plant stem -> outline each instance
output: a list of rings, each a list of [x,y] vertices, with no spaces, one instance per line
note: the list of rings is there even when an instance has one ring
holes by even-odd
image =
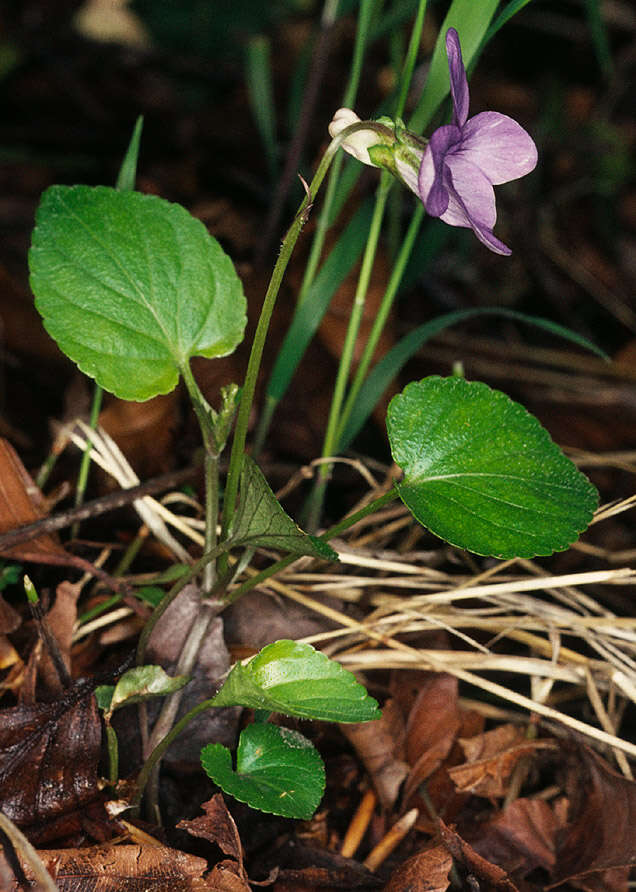
[[[217,531],[219,496],[219,445],[216,441],[215,431],[210,407],[202,393],[193,375],[189,362],[186,362],[181,370],[200,427],[205,450],[204,465],[205,495],[205,518],[204,553],[209,553],[217,546]],[[212,589],[216,580],[215,564],[211,560],[204,565],[202,590],[207,595]]]
[[[341,153],[336,159],[330,172],[324,200],[318,220],[314,237],[299,294],[298,305],[302,303],[308,292],[315,277],[328,227],[332,204],[335,197],[340,172],[344,158]],[[347,108],[354,104],[358,89],[362,72],[362,67],[373,11],[377,0],[361,0],[357,21],[357,28],[349,80],[343,96],[342,105]]]
[[[366,245],[351,314],[340,361],[321,456],[325,458],[333,456],[337,448],[336,433],[357,338],[363,315],[365,303],[388,195],[392,184],[392,175],[383,170],[378,188],[374,212]],[[310,531],[318,527],[331,465],[325,463],[319,469],[309,501],[307,526]]]
[[[188,581],[215,558],[219,557],[217,570],[222,578],[227,574],[226,540],[235,509],[246,441],[249,419],[268,328],[285,270],[295,245],[313,204],[313,200],[342,141],[366,125],[362,123],[349,126],[333,139],[325,152],[298,212],[284,239],[266,294],[252,345],[238,412],[231,453],[222,516],[221,545],[212,545],[184,577],[177,582],[155,610],[143,630],[138,646],[137,661],[141,665],[150,635],[158,619]],[[216,542],[216,514],[212,517],[212,507],[218,498],[218,452],[210,408],[199,390],[188,363],[183,364],[181,371],[200,425],[205,446],[206,457],[217,457],[215,462],[206,461],[206,546]],[[181,651],[176,670],[178,674],[189,675],[193,669],[201,642],[213,618],[222,610],[224,605],[221,600],[202,602],[193,621]],[[154,752],[169,734],[180,703],[182,692],[177,692],[166,699],[147,746]],[[157,779],[156,768],[152,785],[150,807],[156,805]],[[214,571],[207,576],[213,581],[205,590],[209,593],[213,589]],[[144,787],[153,769],[154,763],[144,781]]]
[[[75,507],[81,506],[83,502],[87,484],[90,464],[90,456],[92,448],[92,441],[88,439],[83,453],[79,471],[75,496]],[[97,425],[103,397],[103,389],[97,384],[95,384],[89,422],[89,427],[94,430]],[[79,522],[76,522],[71,529],[71,537],[76,538],[79,528]]]
[[[150,808],[154,807],[156,795],[156,781],[159,763],[169,746],[191,721],[203,711],[214,706],[213,700],[203,701],[188,712],[176,723],[172,725],[180,700],[178,696],[183,691],[177,691],[165,704],[152,732],[147,748],[150,752],[137,780],[137,791],[132,804],[139,806],[145,787],[149,785]],[[204,603],[188,634],[187,648],[185,644],[174,674],[189,674],[188,661],[193,654],[196,659],[196,653],[211,621],[219,612],[219,602]],[[333,526],[319,537],[325,541],[339,534],[370,514],[375,512],[398,496],[397,490],[393,488],[387,492]],[[262,582],[298,559],[298,555],[289,555],[253,577],[229,593],[222,606],[225,607]]]
[[[338,450],[339,438],[347,416],[343,415],[343,404],[354,351],[364,310],[364,306],[386,204],[392,181],[391,175],[384,171],[381,178],[367,244],[360,273],[352,312],[338,371],[322,453],[322,458],[334,455]],[[408,248],[402,250],[384,297],[379,318],[376,319],[364,353],[365,367],[356,377],[356,397],[374,352],[396,292],[420,223],[409,228],[410,242],[407,237]],[[395,116],[400,117],[403,112],[417,57],[427,0],[420,0],[402,72]],[[331,466],[325,463],[320,471],[309,499],[307,525],[309,530],[316,529],[319,523]],[[349,414],[355,401],[355,397],[347,400]]]
[[[176,675],[190,676],[196,664],[201,646],[211,622],[224,607],[221,601],[212,602],[206,601],[200,603],[184,642],[174,671]],[[170,695],[165,699],[148,741],[147,748],[152,753],[169,736],[182,700],[184,688]],[[154,761],[147,801],[148,812],[155,821],[159,815],[158,802],[158,777],[160,754]]]
[[[400,90],[395,110],[395,117],[401,117],[406,103],[419,48],[427,3],[427,0],[419,0],[418,10],[414,20],[409,43],[404,63],[400,80]]]
[[[196,716],[205,710],[214,707],[213,698],[200,703],[183,716],[157,745],[151,752],[138,775],[136,784],[137,788],[132,804],[137,808],[141,801],[145,787],[157,764],[173,742]]]
[[[253,341],[239,407],[232,446],[222,514],[222,539],[226,538],[236,506],[240,474],[242,466],[250,414],[267,333],[271,317],[286,268],[301,231],[307,219],[317,192],[336,152],[342,141],[356,129],[361,129],[357,124],[345,130],[331,142],[322,158],[317,171],[300,206],[295,218],[283,241],[264,300]]]
[[[309,291],[315,278],[329,224],[331,211],[337,188],[344,157],[342,153],[337,155],[330,171],[324,199],[317,223],[297,302],[297,307],[301,306]],[[349,107],[354,103],[358,88],[362,71],[362,67],[372,15],[376,0],[362,0],[358,17],[356,37],[349,81],[343,97],[342,106]],[[254,439],[253,457],[257,457],[262,450],[275,410],[280,400],[267,392]]]
[[[222,608],[220,603],[202,602],[193,620],[184,642],[174,671],[175,675],[182,675],[189,676],[194,668],[202,642],[212,621]],[[148,744],[149,750],[153,750],[168,732],[172,726],[184,691],[183,688],[168,696],[165,700],[150,737]]]
[[[365,302],[378,243],[383,215],[392,181],[391,175],[383,170],[381,178],[375,207],[357,286],[354,303],[344,344],[336,381],[323,450],[323,457],[330,457],[335,447],[335,432],[343,401],[346,384],[353,359],[355,345],[363,315]],[[319,475],[327,476],[328,470],[324,464],[319,470]]]
[[[424,207],[423,203],[418,203],[412,217],[406,234],[404,238],[379,309],[374,322],[340,416],[336,433],[336,449],[340,449],[340,441],[361,388],[396,295],[411,253],[412,248],[424,218]]]
[[[217,527],[219,512],[219,456],[206,453],[204,462],[205,482],[205,531],[204,552],[210,552],[217,546]],[[216,580],[216,568],[214,560],[205,565],[203,572],[203,592],[208,596],[212,590]]]
[[[109,780],[110,786],[114,789],[118,782],[119,759],[118,742],[116,733],[108,719],[105,719],[105,724],[109,765]]]

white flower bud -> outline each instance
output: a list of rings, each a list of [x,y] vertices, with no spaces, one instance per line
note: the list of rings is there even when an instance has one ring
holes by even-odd
[[[370,160],[368,149],[382,142],[381,138],[374,129],[356,131],[342,142],[342,148],[361,162],[371,166],[377,166]],[[334,138],[352,124],[360,123],[361,119],[351,109],[341,108],[335,114],[328,128],[331,137]]]

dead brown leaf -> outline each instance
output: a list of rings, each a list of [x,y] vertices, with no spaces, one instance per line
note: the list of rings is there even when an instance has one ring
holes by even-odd
[[[449,754],[461,724],[461,719],[458,701],[458,682],[452,675],[431,673],[422,686],[408,718],[406,744],[407,760],[413,767],[424,754],[430,753],[430,773]],[[427,775],[420,772],[420,781]]]
[[[553,870],[556,858],[555,854],[556,836],[560,826],[558,815],[548,803],[539,799],[520,798],[513,802],[479,830],[479,836],[471,841],[476,851],[486,859],[497,864],[511,874],[522,877],[539,867],[549,872]]]
[[[474,762],[491,758],[500,754],[528,740],[524,729],[520,726],[508,723],[498,726],[492,730],[470,738],[460,738],[458,742],[462,748],[467,762]]]
[[[203,838],[218,845],[225,855],[230,856],[234,861],[223,862],[224,867],[217,865],[220,870],[219,879],[233,884],[232,888],[249,890],[249,885],[243,862],[243,849],[236,824],[225,803],[222,795],[218,793],[201,805],[206,814],[190,820],[183,820],[176,826],[195,836]],[[229,874],[233,874],[235,879],[229,880]]]
[[[178,417],[178,393],[176,390],[168,394],[159,395],[143,403],[132,402],[111,398],[107,406],[100,414],[100,426],[112,436],[140,478],[144,479],[169,470],[174,466],[174,440]]]
[[[6,532],[22,525],[34,522],[46,516],[46,504],[40,491],[30,476],[10,443],[5,438],[0,438],[0,533]],[[49,563],[68,563],[71,558],[53,535],[44,534],[26,542],[3,551],[3,555],[13,559]]]
[[[156,624],[150,637],[144,658],[146,663],[162,665],[169,674],[173,674],[181,649],[200,604],[200,590],[193,584],[186,586],[165,611]],[[164,763],[179,763],[181,768],[191,767],[200,770],[200,749],[209,742],[219,742],[227,746],[234,745],[240,710],[231,707],[204,711],[188,727],[188,733],[177,738],[164,757]],[[217,680],[226,672],[230,665],[229,654],[224,639],[222,618],[215,618],[211,622],[198,655],[198,659],[190,681],[184,691],[178,714],[179,718],[200,702],[212,696],[218,687]]]
[[[402,783],[409,769],[403,758],[404,724],[401,711],[394,701],[388,700],[383,706],[381,719],[372,723],[340,724],[343,733],[356,749],[368,772],[383,807],[389,811],[395,803]]]
[[[502,797],[506,795],[513,770],[521,758],[532,755],[537,749],[554,748],[555,743],[545,740],[528,740],[522,728],[512,725],[502,725],[492,730],[468,739],[462,739],[458,741],[466,756],[467,763],[449,768],[449,774],[459,792],[465,792],[484,797]]]
[[[64,581],[56,587],[56,597],[53,606],[46,614],[46,619],[50,630],[54,636],[57,643],[60,655],[69,673],[71,669],[71,647],[73,630],[77,617],[77,600],[81,592],[80,585]],[[52,660],[45,647],[33,649],[29,662],[34,658],[38,663],[37,669],[40,681],[46,692],[52,695],[62,693],[62,687],[58,673]]]
[[[463,839],[440,820],[439,829],[442,841],[450,853],[463,874],[474,877],[478,881],[481,892],[519,892],[518,888],[510,879],[505,870],[482,857]]]
[[[459,707],[457,680],[450,675],[430,673],[425,679],[413,705],[407,721],[406,740],[407,759],[411,767],[409,775],[404,786],[404,802],[409,804],[421,783],[435,774],[449,756],[462,726],[465,717]]]
[[[7,635],[15,631],[20,626],[22,621],[19,613],[5,601],[1,594],[0,597],[0,634]]]
[[[450,885],[448,875],[454,860],[444,845],[438,845],[433,848],[428,849],[409,858],[394,871],[383,892],[429,892],[446,892]]]
[[[420,831],[435,834],[438,826],[428,813],[427,801],[431,802],[438,815],[451,822],[460,811],[468,795],[458,793],[447,772],[450,767],[463,761],[461,750],[457,743],[458,737],[467,738],[482,733],[484,718],[473,711],[461,709],[458,703],[456,680],[446,674],[424,673],[420,682],[420,690],[414,700],[407,726],[407,748],[409,761],[415,759],[403,788],[403,807],[418,807],[420,814],[416,826]],[[427,802],[419,793],[420,784],[426,782]]]
[[[571,883],[610,870],[636,865],[636,838],[634,832],[636,825],[636,782],[627,779],[613,770],[600,756],[585,746],[562,745],[566,761],[566,788],[570,804],[567,825],[557,839],[556,867],[551,888],[567,881]]]
[[[212,892],[249,892],[252,888],[246,880],[237,874],[237,866],[235,862],[230,860],[225,860],[216,864],[212,870],[207,874],[206,879],[207,884],[206,889],[214,890]]]
[[[205,859],[163,846],[119,845],[103,845],[93,847],[50,850],[39,850],[38,855],[53,877],[59,892],[85,892],[90,888],[91,892],[144,892],[206,892],[221,890],[220,886],[210,885],[204,875],[208,866]],[[29,867],[24,864],[25,873],[29,876]]]
[[[628,892],[630,887],[628,882],[631,868],[617,868],[605,871],[572,881],[569,885],[584,892]]]
[[[318,634],[334,627],[334,623],[317,614],[305,606],[269,593],[254,591],[248,597],[239,599],[223,613],[226,640],[232,648],[236,645],[244,645],[256,652],[265,645],[282,638],[300,638]]]
[[[34,523],[43,519],[47,513],[47,505],[39,489],[30,476],[13,448],[7,440],[0,438],[0,535],[22,526]],[[45,564],[76,567],[84,572],[88,569],[94,569],[87,561],[68,552],[63,548],[55,534],[43,533],[41,535],[2,549],[2,555],[17,560]]]
[[[4,710],[0,715],[0,806],[6,815],[19,826],[27,826],[53,819],[76,809],[97,795],[97,767],[100,755],[101,727],[91,683],[79,680],[53,702],[18,706]]]

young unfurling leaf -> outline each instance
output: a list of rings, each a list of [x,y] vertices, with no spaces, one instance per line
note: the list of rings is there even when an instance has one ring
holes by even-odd
[[[283,639],[266,646],[246,664],[236,663],[214,701],[215,706],[238,705],[316,720],[346,722],[361,722],[379,718],[380,714],[376,702],[357,681],[354,675],[339,664],[308,644]]]

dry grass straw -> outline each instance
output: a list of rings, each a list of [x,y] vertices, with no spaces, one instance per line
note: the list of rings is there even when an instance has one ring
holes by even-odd
[[[495,564],[482,571],[450,573],[439,568],[451,565],[449,548],[402,555],[396,533],[414,524],[405,508],[394,507],[350,531],[347,540],[332,543],[340,553],[342,573],[322,572],[306,561],[299,561],[264,586],[325,616],[336,628],[303,640],[319,646],[351,670],[365,674],[378,669],[415,669],[447,672],[498,701],[543,717],[557,734],[561,725],[614,753],[618,768],[628,777],[632,775],[625,754],[636,756],[636,743],[620,736],[620,722],[627,702],[636,700],[636,616],[618,616],[604,605],[597,586],[632,586],[636,580],[636,571],[628,567],[611,567],[552,575],[532,561],[518,559]],[[618,504],[600,508],[594,520],[599,523],[636,504],[636,496]],[[326,595],[358,605],[358,620],[323,603]],[[426,646],[432,632],[444,631],[452,647],[441,649]],[[596,722],[570,716],[568,706],[579,715],[590,713]],[[485,714],[493,711],[492,703],[482,703]],[[468,555],[463,566],[469,570],[473,559]],[[471,694],[473,708],[481,702]],[[588,707],[581,709],[580,700],[587,699]]]
[[[301,572],[296,563],[270,587],[328,617],[336,628],[308,639],[351,669],[365,674],[377,669],[417,669],[449,672],[472,687],[461,692],[471,697],[471,706],[491,717],[520,717],[519,709],[539,715],[557,733],[565,727],[612,752],[622,773],[632,777],[626,755],[636,756],[636,744],[619,733],[625,707],[636,700],[636,616],[618,616],[606,606],[601,587],[626,587],[636,582],[636,571],[627,565],[636,558],[636,548],[618,551],[581,541],[572,547],[591,570],[551,575],[533,561],[517,560],[496,563],[484,570],[466,554],[457,573],[448,572],[454,553],[444,546],[434,552],[416,552],[421,530],[404,508],[393,506],[380,516],[371,516],[352,530],[344,542],[334,543],[341,554],[342,573]],[[515,361],[516,380],[531,388],[533,395],[547,405],[578,405],[589,410],[621,407],[632,401],[635,372],[631,366],[609,363],[587,354],[527,347],[517,341],[508,348],[499,339],[465,338],[464,334],[449,330],[426,350],[429,359],[439,358],[446,367],[460,355],[469,377],[510,378],[510,359]],[[611,468],[636,474],[636,451],[616,451],[600,455],[569,449],[572,459],[582,467]],[[603,523],[636,506],[636,495],[599,508],[593,523]],[[321,603],[327,594],[356,604],[361,621]],[[443,650],[425,646],[442,629],[453,649]],[[568,713],[595,717],[584,721]]]
[[[304,558],[264,585],[326,617],[335,628],[305,640],[317,645],[353,671],[367,673],[379,669],[415,669],[448,672],[469,685],[470,705],[491,717],[519,717],[526,712],[537,714],[557,732],[561,725],[612,751],[623,774],[632,776],[625,754],[636,756],[636,744],[620,736],[620,723],[627,704],[636,701],[636,616],[618,616],[604,605],[598,586],[626,587],[636,582],[636,571],[625,565],[636,557],[636,548],[617,552],[581,541],[572,547],[599,569],[552,575],[533,562],[522,560],[499,562],[482,570],[471,556],[463,555],[457,572],[448,572],[453,552],[446,547],[416,551],[422,531],[404,507],[394,505],[377,515],[370,516],[350,530],[345,540],[332,543],[339,550],[341,572],[322,571]],[[544,387],[543,395],[575,401],[583,394],[607,396],[608,388],[633,384],[633,374],[593,358],[532,349],[527,362],[557,365],[563,370],[524,368],[522,378]],[[580,466],[612,467],[636,473],[636,451],[599,455],[570,451]],[[192,539],[201,537],[191,518],[182,518],[188,529],[184,531],[177,518],[162,505],[154,520],[169,523]],[[601,523],[636,506],[636,496],[599,508],[594,523]],[[324,603],[325,595],[356,605],[359,620]],[[442,631],[453,646],[446,649],[425,646],[432,633]],[[312,467],[301,469],[285,488],[287,492],[313,473]],[[597,722],[579,720],[564,710],[567,705],[579,714],[593,714]],[[582,387],[582,371],[595,379],[596,387]],[[372,487],[373,481],[358,461],[351,463]],[[154,500],[144,499],[148,509],[157,509]],[[495,361],[488,361],[488,371],[493,374]],[[484,701],[474,689],[490,696]],[[445,342],[454,345],[450,332]],[[580,709],[584,697],[588,708]]]

